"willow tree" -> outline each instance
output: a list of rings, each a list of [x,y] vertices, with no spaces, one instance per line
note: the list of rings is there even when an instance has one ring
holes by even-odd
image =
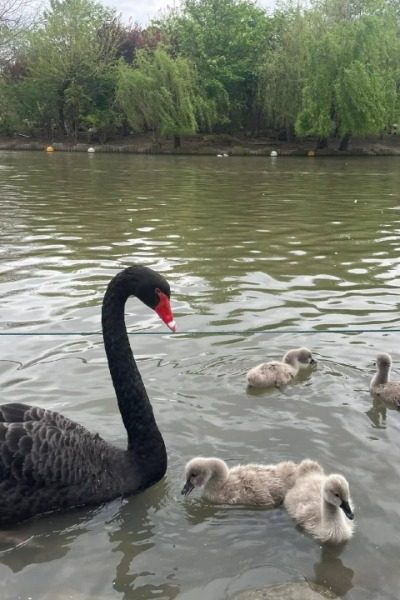
[[[152,131],[157,139],[161,136],[174,135],[174,147],[180,147],[180,135],[195,133],[202,123],[211,125],[215,117],[215,106],[201,94],[196,73],[189,61],[181,57],[171,58],[163,48],[157,48],[154,53],[144,50],[138,51],[134,66],[129,66],[124,62],[120,62],[118,70],[117,99],[132,129],[137,132]]]
[[[257,94],[257,100],[265,116],[268,127],[285,133],[285,138],[289,140],[293,133],[297,116],[302,106],[302,96],[307,64],[307,44],[309,33],[309,23],[306,15],[297,8],[289,10],[275,16],[276,30],[271,46],[266,53],[260,72]]]
[[[232,123],[234,127],[246,126],[251,119],[258,79],[258,67],[268,44],[270,29],[270,21],[266,13],[251,0],[184,0],[181,4],[181,12],[177,15],[173,14],[171,18],[164,23],[170,34],[177,54],[189,59],[196,67],[208,97],[214,101],[217,108],[219,124]]]
[[[20,89],[23,97],[25,87],[34,88],[35,105],[39,107],[47,104],[49,98],[54,99],[49,115],[56,131],[77,137],[78,131],[86,125],[96,123],[100,126],[104,126],[106,121],[115,119],[111,109],[114,96],[113,76],[111,67],[116,61],[116,49],[119,41],[111,35],[117,29],[105,28],[104,24],[116,18],[113,12],[105,8],[95,0],[50,0],[49,7],[44,13],[42,20],[30,35],[26,52],[27,70]],[[105,35],[104,31],[110,31],[110,35]],[[43,98],[39,98],[43,89]],[[24,100],[20,97],[22,105]]]
[[[346,149],[351,136],[374,134],[384,131],[395,116],[396,104],[396,55],[398,51],[398,41],[395,21],[388,15],[363,15],[352,19],[331,21],[324,31],[315,32],[309,43],[309,58],[303,94],[303,106],[296,122],[296,132],[301,135],[314,135],[325,139],[334,133],[341,136],[340,150]]]
[[[13,58],[15,49],[24,33],[33,23],[33,14],[27,10],[29,6],[29,0],[0,0],[0,69],[4,69]]]

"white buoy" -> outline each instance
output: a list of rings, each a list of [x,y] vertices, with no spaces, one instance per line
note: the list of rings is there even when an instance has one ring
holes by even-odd
[[[272,150],[270,154],[271,157],[276,157],[278,156],[278,152],[274,150]]]
[[[95,153],[95,148],[91,147],[89,147],[87,151],[89,152],[87,153]]]

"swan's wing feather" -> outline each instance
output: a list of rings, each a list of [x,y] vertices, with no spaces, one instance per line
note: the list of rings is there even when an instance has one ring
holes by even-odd
[[[376,396],[380,398],[384,401],[396,407],[400,408],[400,382],[389,382],[381,386],[377,386],[374,392]]]
[[[13,423],[22,422],[26,420],[30,420],[34,419],[33,412],[34,407],[25,404],[19,403],[10,403],[6,404],[0,405],[0,422]],[[43,409],[39,409],[39,411],[43,411]],[[41,419],[40,418],[39,414],[37,418]]]
[[[60,415],[43,411],[50,422],[45,419],[10,423],[0,422],[0,484],[7,482],[12,485],[47,486],[63,487],[75,485],[101,475],[97,471],[101,463],[101,453],[106,443],[98,435],[94,435],[80,425]],[[54,419],[58,422],[56,426]],[[65,428],[60,425],[65,424]]]
[[[313,527],[321,520],[321,489],[322,475],[317,473],[306,476],[300,477],[297,482],[287,493],[284,500],[284,504],[289,514],[300,524],[306,527]]]
[[[278,361],[271,361],[256,366],[247,373],[247,378],[249,385],[256,387],[264,387],[275,386],[279,387],[288,383],[294,378],[294,372],[293,368],[286,364]]]
[[[49,425],[53,425],[65,431],[71,429],[76,429],[78,424],[57,412],[35,406],[19,403],[9,403],[7,404],[0,405],[0,423],[13,423],[36,422],[46,423]]]

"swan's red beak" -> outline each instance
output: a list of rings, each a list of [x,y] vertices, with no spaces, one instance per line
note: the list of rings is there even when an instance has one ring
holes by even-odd
[[[160,290],[156,290],[160,301],[154,310],[165,324],[168,326],[171,331],[176,332],[176,323],[175,323],[169,299],[167,295]]]

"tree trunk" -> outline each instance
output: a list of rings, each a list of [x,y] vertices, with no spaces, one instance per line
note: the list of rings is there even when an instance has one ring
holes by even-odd
[[[351,133],[346,133],[341,139],[339,146],[339,151],[346,151],[348,148],[349,142],[351,137]]]
[[[174,149],[177,149],[181,147],[181,139],[180,135],[175,135],[173,136],[174,140]]]
[[[328,145],[328,139],[326,138],[318,138],[317,143],[317,150],[321,150],[327,147]]]
[[[70,80],[65,80],[62,84],[58,91],[58,114],[59,126],[61,130],[64,135],[69,135],[69,134],[66,122],[65,113],[65,92],[68,87],[70,83]]]

